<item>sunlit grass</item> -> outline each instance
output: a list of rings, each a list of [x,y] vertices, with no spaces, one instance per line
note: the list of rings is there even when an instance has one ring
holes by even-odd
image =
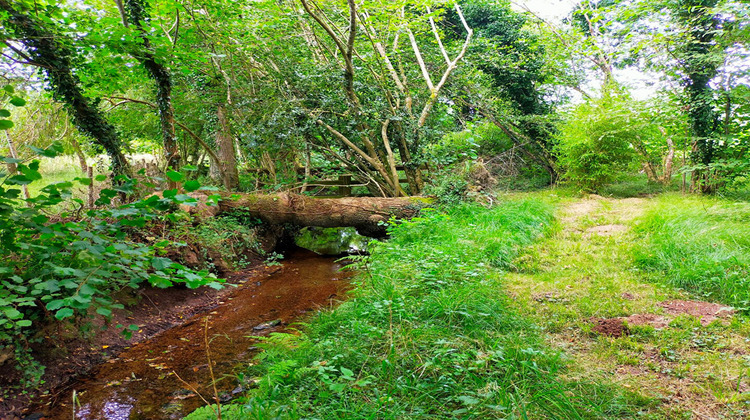
[[[686,290],[707,299],[726,303],[747,310],[750,305],[750,203],[727,201],[708,197],[684,196],[675,194],[661,197],[653,203],[637,227],[643,239],[636,251],[636,261],[639,266],[649,271],[654,279]]]
[[[652,244],[631,229],[605,236],[592,233],[589,229],[604,225],[619,225],[629,227],[667,205],[682,208],[686,204],[679,195],[669,195],[654,201],[632,198],[624,200],[584,199],[575,200],[557,196],[563,210],[559,214],[559,223],[547,239],[531,246],[514,261],[515,270],[507,277],[508,288],[515,297],[513,304],[542,328],[550,344],[562,349],[575,360],[566,374],[572,380],[611,381],[654,398],[660,402],[644,409],[637,418],[664,419],[724,416],[719,418],[745,418],[748,363],[741,355],[748,351],[747,335],[750,329],[747,317],[737,315],[727,324],[717,323],[703,327],[696,318],[685,316],[674,318],[668,328],[657,330],[650,326],[631,326],[629,335],[618,338],[600,335],[592,330],[592,319],[617,317],[638,314],[662,314],[659,302],[669,299],[688,299],[700,297],[678,289],[671,283],[663,280],[663,272],[644,273],[635,263],[633,253]],[[715,224],[731,230],[719,220]]]

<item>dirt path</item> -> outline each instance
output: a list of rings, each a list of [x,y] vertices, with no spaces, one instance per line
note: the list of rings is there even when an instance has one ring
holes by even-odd
[[[650,204],[647,199],[636,198],[616,200],[593,196],[563,204],[558,215],[559,229],[518,259],[516,272],[508,275],[508,289],[522,311],[532,317],[546,332],[550,343],[572,358],[568,380],[603,380],[615,383],[653,399],[654,403],[648,418],[737,419],[750,417],[750,379],[750,347],[747,340],[750,329],[746,318],[732,315],[731,309],[720,305],[693,300],[686,294],[647,279],[647,275],[636,268],[630,252],[639,239],[632,229],[634,222]]]

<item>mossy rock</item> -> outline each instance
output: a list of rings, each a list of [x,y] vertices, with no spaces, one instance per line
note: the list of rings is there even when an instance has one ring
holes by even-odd
[[[338,255],[350,253],[358,253],[365,252],[370,239],[357,233],[356,229],[351,227],[339,228],[329,228],[307,227],[300,230],[295,239],[296,245],[322,255]]]

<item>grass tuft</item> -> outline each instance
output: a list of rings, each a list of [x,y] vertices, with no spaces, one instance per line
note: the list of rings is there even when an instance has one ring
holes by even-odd
[[[649,271],[659,280],[705,298],[733,305],[747,312],[750,307],[750,203],[724,201],[708,197],[684,196],[673,194],[660,197],[649,209],[639,223],[638,230],[644,240],[641,246],[636,248],[636,262],[640,267]]]

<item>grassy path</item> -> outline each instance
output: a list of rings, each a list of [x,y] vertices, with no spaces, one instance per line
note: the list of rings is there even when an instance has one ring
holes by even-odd
[[[531,247],[514,262],[514,270],[507,278],[508,290],[520,312],[532,318],[543,330],[549,343],[562,350],[571,358],[569,379],[613,382],[651,398],[654,402],[647,411],[636,414],[637,418],[666,419],[728,419],[750,418],[750,344],[750,324],[746,317],[728,315],[720,305],[686,302],[695,298],[671,287],[652,281],[634,265],[632,248],[639,239],[631,229],[635,221],[651,203],[646,199],[637,198],[614,200],[594,197],[564,202],[559,211],[557,229],[545,240]]]

